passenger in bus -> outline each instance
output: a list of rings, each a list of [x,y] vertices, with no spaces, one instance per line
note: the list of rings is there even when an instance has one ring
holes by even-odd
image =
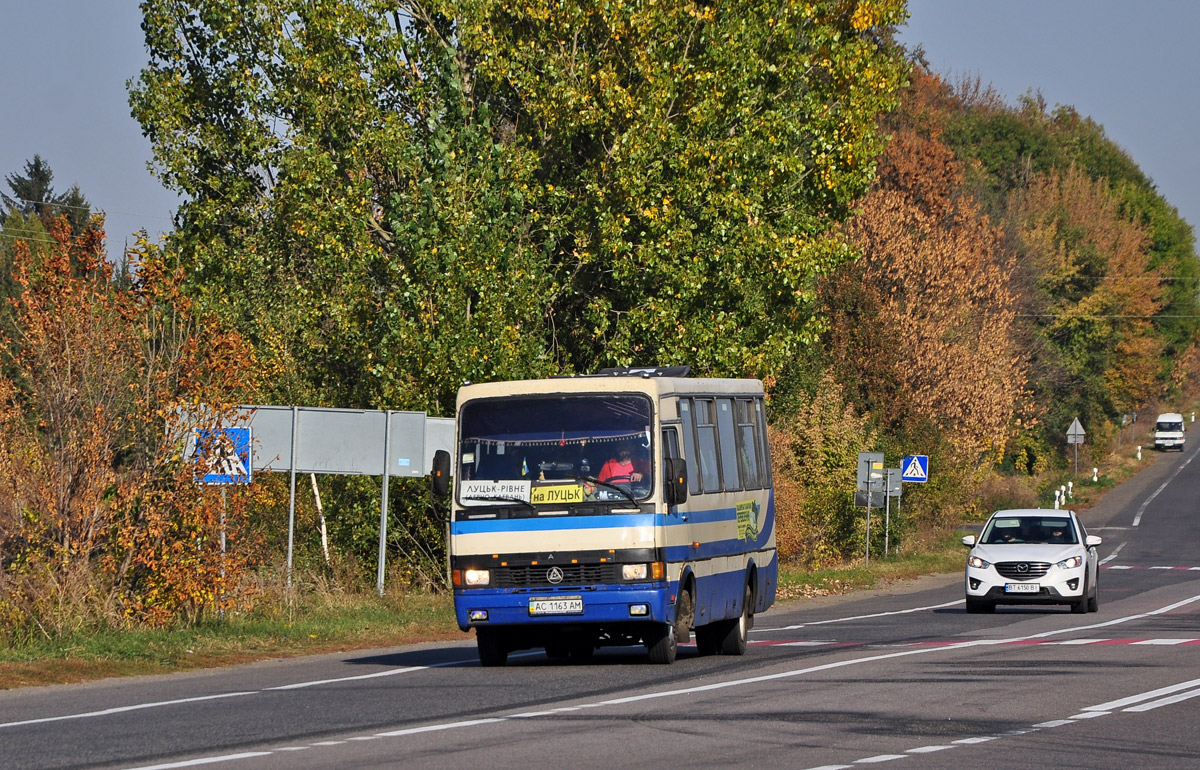
[[[632,456],[631,450],[627,447],[620,447],[616,458],[609,459],[602,468],[598,477],[599,481],[609,483],[629,483],[640,482],[644,475],[636,469]]]

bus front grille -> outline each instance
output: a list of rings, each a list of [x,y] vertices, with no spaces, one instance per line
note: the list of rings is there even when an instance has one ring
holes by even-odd
[[[619,564],[570,564],[568,565],[544,565],[494,568],[494,585],[498,588],[507,588],[576,586],[580,585],[614,583],[619,582]]]

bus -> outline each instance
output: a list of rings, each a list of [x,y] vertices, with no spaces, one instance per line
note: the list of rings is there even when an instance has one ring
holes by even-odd
[[[457,396],[455,455],[443,452],[435,459],[434,490],[451,498],[448,552],[457,623],[462,631],[474,630],[482,666],[504,666],[511,651],[541,648],[551,659],[588,659],[599,647],[643,645],[653,663],[671,664],[694,632],[698,654],[744,654],[755,615],[774,604],[778,574],[773,490],[763,386],[759,380],[689,378],[687,367],[604,369],[600,374],[463,385]]]

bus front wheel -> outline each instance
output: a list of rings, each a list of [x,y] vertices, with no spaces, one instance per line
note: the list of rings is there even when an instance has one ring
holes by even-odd
[[[650,662],[658,664],[672,664],[677,657],[678,641],[674,625],[666,623],[660,623],[653,630],[647,634],[645,642],[649,656]]]
[[[476,629],[477,643],[479,657],[482,667],[503,667],[506,663],[508,651],[503,634],[499,629],[481,627]]]

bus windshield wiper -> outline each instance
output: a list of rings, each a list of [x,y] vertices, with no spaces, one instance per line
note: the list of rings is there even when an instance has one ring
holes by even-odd
[[[530,502],[520,498],[503,496],[475,496],[473,497],[464,497],[463,501],[482,501],[493,502],[516,503],[524,506],[537,513],[537,508]]]
[[[581,482],[591,483],[599,485],[609,489],[615,490],[629,500],[633,506],[641,508],[638,502],[629,491],[617,485],[602,481],[595,477],[591,476],[575,476],[574,480]]]

